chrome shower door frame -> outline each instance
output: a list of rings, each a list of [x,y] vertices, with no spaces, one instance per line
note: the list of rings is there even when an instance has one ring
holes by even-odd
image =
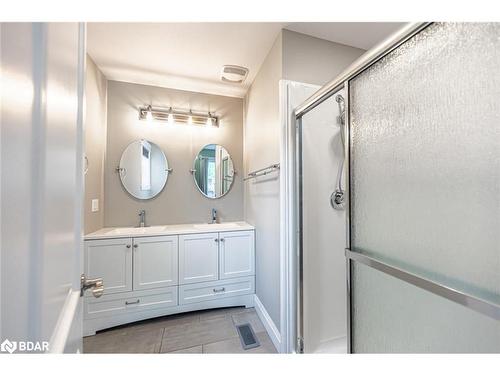
[[[346,249],[351,249],[350,225],[351,221],[350,186],[350,168],[351,164],[350,155],[350,130],[351,126],[349,112],[349,81],[431,24],[432,23],[410,23],[367,52],[352,64],[342,73],[318,91],[295,109],[296,131],[296,148],[295,159],[296,169],[295,210],[297,238],[296,245],[297,262],[296,273],[296,344],[295,351],[303,354],[304,346],[303,283],[303,203],[302,194],[303,190],[302,181],[302,117],[328,99],[340,90],[344,89],[345,98],[345,148],[345,181],[346,187],[345,191],[346,209]],[[352,354],[351,287],[351,257],[346,256],[347,320],[347,352]]]
[[[296,119],[299,133],[302,116],[317,106],[343,88],[346,95],[345,147],[346,173],[345,179],[346,183],[346,215],[347,227],[345,256],[346,254],[347,322],[347,335],[348,353],[352,353],[352,331],[351,268],[352,262],[360,263],[422,289],[466,307],[479,313],[500,321],[500,305],[494,302],[485,300],[443,284],[428,279],[358,252],[351,250],[351,171],[352,161],[350,157],[351,135],[350,109],[349,102],[349,84],[351,80],[431,24],[432,23],[411,23],[365,54],[335,79],[321,89],[295,110]],[[297,172],[297,178],[296,182],[298,189],[296,209],[298,238],[297,249],[299,261],[298,296],[302,297],[302,265],[303,251],[301,239],[302,235],[302,220],[301,174]],[[297,134],[297,164],[300,164],[301,137]],[[302,338],[303,331],[298,329],[303,327],[303,321],[297,321],[298,334]],[[303,320],[302,313],[298,315],[298,319]],[[298,304],[302,304],[302,300],[298,299]],[[302,310],[302,305],[297,308]]]

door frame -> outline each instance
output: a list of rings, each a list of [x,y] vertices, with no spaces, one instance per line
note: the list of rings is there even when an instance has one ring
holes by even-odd
[[[280,138],[280,307],[279,348],[281,353],[294,353],[296,349],[296,319],[297,288],[296,284],[297,272],[297,250],[296,243],[297,239],[296,222],[297,218],[296,211],[296,165],[295,161],[296,143],[296,118],[294,109],[300,99],[293,96],[294,89],[301,88],[309,88],[317,91],[321,86],[288,80],[280,80],[279,86],[281,131]]]

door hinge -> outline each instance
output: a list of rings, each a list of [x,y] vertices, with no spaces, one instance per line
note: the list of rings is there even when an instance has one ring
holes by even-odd
[[[304,353],[304,342],[302,337],[298,337],[297,340],[297,353],[302,354]]]

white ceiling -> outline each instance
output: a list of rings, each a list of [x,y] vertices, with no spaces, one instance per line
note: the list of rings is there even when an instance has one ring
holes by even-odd
[[[108,79],[230,96],[243,97],[254,78],[278,34],[284,28],[340,43],[367,49],[401,26],[402,24],[378,23],[183,23],[88,23],[88,53]],[[220,72],[224,64],[239,65],[249,68],[249,75],[243,85],[224,83],[220,81]]]

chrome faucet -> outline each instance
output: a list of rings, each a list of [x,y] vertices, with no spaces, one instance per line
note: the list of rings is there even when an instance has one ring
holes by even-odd
[[[211,213],[211,224],[217,223],[217,210],[214,208],[212,208]]]
[[[145,210],[141,210],[139,213],[140,221],[138,227],[146,227],[146,212]]]

